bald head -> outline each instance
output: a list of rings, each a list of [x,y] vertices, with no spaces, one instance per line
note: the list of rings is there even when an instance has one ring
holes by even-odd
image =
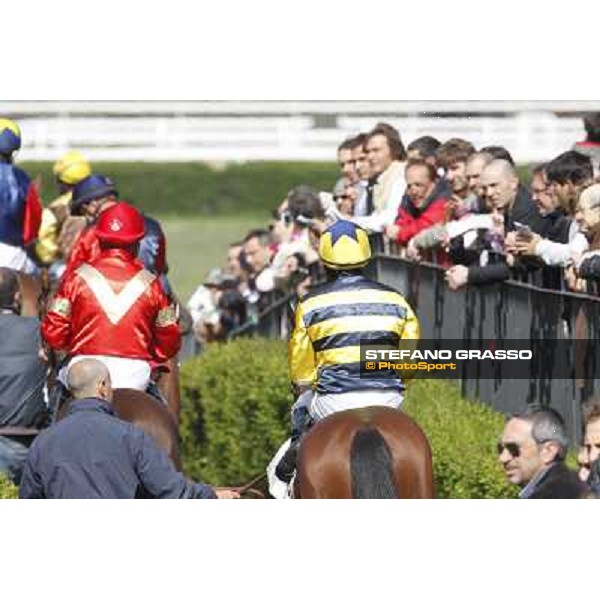
[[[594,209],[600,207],[600,184],[593,184],[585,189],[581,194],[579,201],[583,202],[588,204],[589,208]]]
[[[480,152],[476,152],[469,157],[467,161],[467,168],[472,166],[478,170],[480,175],[486,166],[495,160],[492,155],[488,153],[479,151]]]
[[[71,365],[68,372],[67,380],[68,386],[75,399],[90,397],[100,397],[106,400],[110,400],[111,393],[110,375],[106,366],[100,361],[93,359],[84,359]]]
[[[481,174],[480,183],[481,194],[491,208],[503,209],[512,204],[516,198],[519,182],[516,170],[509,161],[501,159],[494,159],[486,166]]]
[[[484,171],[488,171],[497,175],[504,178],[517,177],[517,172],[515,168],[509,161],[502,159],[494,159],[486,165]]]
[[[575,213],[575,219],[581,232],[591,241],[595,238],[600,230],[600,184],[594,184],[583,191],[579,198]]]

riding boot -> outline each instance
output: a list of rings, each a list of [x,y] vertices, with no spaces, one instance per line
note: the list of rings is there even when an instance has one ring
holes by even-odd
[[[168,406],[167,402],[158,386],[154,381],[150,381],[146,389],[146,392],[153,397],[163,404],[164,406]]]
[[[62,406],[70,396],[69,390],[63,385],[61,381],[57,379],[53,388],[48,397],[48,412],[50,424],[56,423],[59,412]]]
[[[277,478],[285,483],[290,483],[295,472],[297,455],[300,442],[300,436],[296,440],[292,439],[289,447],[275,468],[275,474]]]
[[[306,407],[302,406],[293,410],[292,415],[292,429],[291,442],[289,447],[279,462],[275,470],[275,474],[279,480],[289,483],[293,477],[296,467],[296,461],[301,437],[305,431],[309,428],[311,419],[308,411]]]

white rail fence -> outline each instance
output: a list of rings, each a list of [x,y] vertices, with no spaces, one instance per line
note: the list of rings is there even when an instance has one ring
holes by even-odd
[[[67,149],[78,148],[95,161],[171,161],[334,160],[336,147],[344,138],[369,129],[379,121],[385,121],[398,128],[405,144],[422,135],[432,135],[443,141],[451,137],[462,137],[470,140],[477,147],[493,144],[506,146],[518,162],[532,162],[545,160],[569,148],[584,136],[581,114],[585,111],[600,110],[600,102],[465,101],[383,102],[289,102],[214,101],[184,102],[0,102],[0,115],[17,119],[24,133],[20,160],[53,160]]]

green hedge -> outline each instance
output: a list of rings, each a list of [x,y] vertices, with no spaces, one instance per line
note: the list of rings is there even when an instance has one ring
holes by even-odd
[[[0,473],[0,499],[14,499],[18,497],[18,488],[11,483],[4,473]]]
[[[416,420],[426,433],[432,446],[437,494],[438,498],[507,498],[516,497],[518,491],[516,487],[507,483],[498,462],[495,447],[497,441],[500,437],[504,426],[504,417],[483,404],[463,398],[454,383],[435,380],[419,380],[409,384],[406,396],[405,411]]]
[[[229,163],[221,168],[215,168],[205,163],[153,163],[149,162],[123,163],[93,163],[94,170],[112,177],[116,183],[122,198],[131,202],[153,214],[203,215],[264,214],[266,218],[291,188],[301,184],[308,184],[330,192],[339,174],[337,163],[333,162],[263,162]],[[40,162],[19,163],[31,176],[42,175],[42,197],[46,204],[57,196],[52,173],[52,163]],[[520,166],[519,171],[524,182],[528,182],[530,177],[528,166]]]
[[[219,485],[231,485],[244,483],[263,471],[280,444],[289,436],[289,410],[293,401],[284,357],[286,352],[284,344],[257,339],[241,339],[228,344],[209,347],[203,355],[184,364],[181,371],[182,403],[181,427],[184,470],[189,476]]]
[[[182,369],[182,427],[184,468],[190,476],[220,485],[231,485],[245,482],[263,470],[280,444],[289,433],[289,409],[292,403],[287,370],[287,351],[284,343],[257,339],[245,339],[209,348],[205,354],[186,363]],[[516,489],[506,483],[495,454],[495,444],[502,430],[504,420],[501,415],[478,403],[463,399],[456,387],[447,382],[420,380],[411,384],[407,394],[405,409],[424,429],[432,445],[437,493],[439,498],[503,498],[516,496]]]
[[[135,163],[93,163],[94,170],[112,177],[123,199],[128,200],[152,214],[197,214],[201,215],[248,214],[264,213],[265,219],[285,196],[290,189],[301,184],[309,184],[329,192],[340,174],[335,162],[320,163],[306,162],[267,162],[231,163],[218,169],[203,163],[161,163],[139,162]],[[46,204],[57,196],[52,173],[52,164],[39,162],[18,163],[33,177],[42,174],[42,197]]]

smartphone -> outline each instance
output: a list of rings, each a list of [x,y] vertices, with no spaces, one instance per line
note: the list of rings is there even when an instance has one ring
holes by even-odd
[[[517,236],[521,239],[528,240],[532,238],[533,234],[531,228],[527,225],[518,222],[514,222],[515,229],[517,233]]]
[[[326,209],[325,214],[327,219],[332,223],[338,220],[342,220],[345,218],[335,206],[331,206]]]
[[[296,221],[301,224],[305,226],[310,226],[315,224],[315,220],[302,214],[300,214],[296,217]]]

